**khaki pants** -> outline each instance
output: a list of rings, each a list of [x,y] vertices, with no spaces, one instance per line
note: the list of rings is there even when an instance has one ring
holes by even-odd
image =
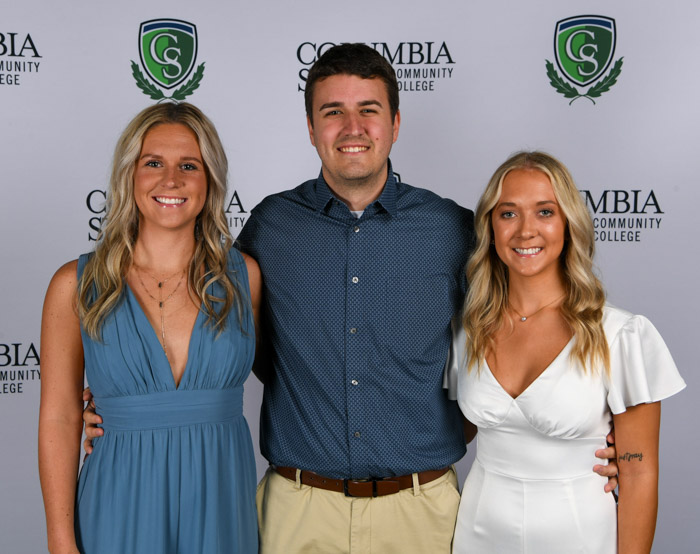
[[[296,483],[269,469],[257,487],[257,503],[261,554],[286,554],[307,553],[388,554],[392,553],[409,554],[449,554],[460,497],[455,473],[452,469],[438,479],[420,486],[414,473],[414,488],[406,489],[395,494],[374,498],[350,498],[338,492],[328,491],[300,484],[298,473]]]

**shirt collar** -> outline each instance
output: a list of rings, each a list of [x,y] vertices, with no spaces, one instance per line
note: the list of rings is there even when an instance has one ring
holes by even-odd
[[[396,215],[397,207],[397,181],[393,171],[391,161],[388,159],[388,175],[387,180],[380,196],[372,204],[382,208],[388,212],[392,217]],[[315,206],[316,210],[323,212],[327,210],[331,202],[335,197],[324,179],[322,169],[315,185]],[[340,200],[336,198],[340,203]]]

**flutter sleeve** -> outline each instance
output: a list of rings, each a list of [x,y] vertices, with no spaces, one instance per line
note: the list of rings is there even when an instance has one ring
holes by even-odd
[[[457,381],[460,368],[464,364],[466,345],[466,336],[461,324],[461,319],[456,316],[451,323],[452,338],[450,348],[444,370],[443,379],[443,387],[447,392],[448,400],[457,401],[457,395],[458,385]]]
[[[629,407],[644,403],[656,402],[674,395],[686,386],[662,337],[650,321],[641,315],[631,315],[613,337],[608,336],[610,355],[610,367],[611,373],[607,401],[613,414],[623,413]]]

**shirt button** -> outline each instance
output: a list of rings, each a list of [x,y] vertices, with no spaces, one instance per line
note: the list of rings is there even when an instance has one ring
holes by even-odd
[[[356,438],[360,438],[361,434],[359,431],[355,431],[354,433],[354,437]]]
[[[357,386],[359,384],[357,380],[356,379],[352,379],[351,382],[352,385]]]
[[[353,277],[352,278],[352,283],[356,283],[355,284],[359,282],[359,278],[355,276]]]
[[[354,226],[353,231],[356,233],[358,233],[360,230],[359,226]]]
[[[351,334],[355,334],[357,333],[357,329],[353,327],[354,328],[350,328],[350,332]]]

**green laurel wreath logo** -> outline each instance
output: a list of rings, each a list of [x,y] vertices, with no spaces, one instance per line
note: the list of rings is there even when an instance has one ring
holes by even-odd
[[[608,91],[614,85],[615,85],[620,74],[623,63],[623,56],[615,62],[613,67],[610,71],[604,78],[588,89],[585,93],[581,94],[577,89],[567,82],[559,75],[550,61],[546,60],[546,68],[550,83],[555,90],[566,98],[571,98],[570,105],[579,98],[588,98],[595,105],[593,98],[599,98],[603,93]]]
[[[152,99],[160,102],[165,100],[184,101],[186,97],[190,95],[198,88],[203,76],[204,68],[205,63],[200,64],[190,80],[174,91],[170,97],[165,96],[162,90],[153,85],[143,74],[136,63],[132,60],[131,62],[132,74],[136,81],[136,85],[141,91]]]

